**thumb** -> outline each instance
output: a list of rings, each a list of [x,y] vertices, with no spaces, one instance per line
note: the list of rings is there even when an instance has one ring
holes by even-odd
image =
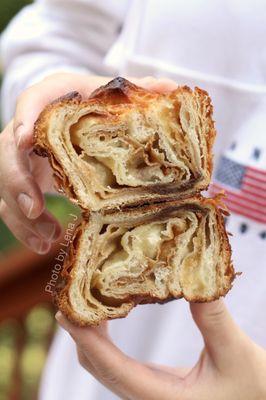
[[[239,344],[239,340],[244,336],[239,327],[236,325],[222,300],[218,300],[210,303],[191,303],[190,305],[192,316],[202,335],[205,343],[206,349],[213,358],[219,359],[225,355],[225,353],[231,352]]]

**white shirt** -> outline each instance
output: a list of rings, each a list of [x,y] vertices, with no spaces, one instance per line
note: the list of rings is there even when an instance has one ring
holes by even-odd
[[[54,71],[65,70],[128,76],[143,76],[170,77],[179,83],[193,87],[197,85],[208,91],[213,100],[218,135],[215,147],[215,185],[228,191],[230,201],[228,205],[236,210],[227,221],[227,229],[234,234],[231,240],[235,269],[244,273],[237,278],[233,288],[226,298],[229,309],[240,326],[254,341],[266,347],[266,215],[266,150],[266,4],[264,0],[116,0],[41,0],[23,10],[8,27],[2,38],[2,59],[6,73],[2,90],[3,116],[6,121],[12,116],[17,95],[27,86]],[[187,304],[183,299],[163,305],[143,305],[134,309],[127,318],[110,322],[111,334],[116,344],[128,354],[141,360],[183,366],[192,365],[197,359],[202,346],[202,340],[190,316]],[[78,399],[107,400],[116,398],[78,365],[74,344],[68,334],[59,330],[50,351],[41,386],[40,400]],[[249,173],[255,181],[252,194],[246,194],[244,184],[249,185]],[[234,181],[232,175],[237,171],[243,173],[244,181]],[[256,185],[259,176],[262,182]],[[214,184],[210,191],[216,191]]]

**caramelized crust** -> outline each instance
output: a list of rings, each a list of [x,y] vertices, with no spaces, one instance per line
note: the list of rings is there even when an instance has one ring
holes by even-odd
[[[212,145],[215,135],[210,98],[207,93],[197,88],[194,92],[187,87],[181,87],[169,94],[159,94],[142,89],[121,78],[117,78],[105,86],[95,91],[89,99],[83,101],[79,94],[73,93],[51,104],[43,111],[35,125],[36,148],[39,154],[48,155],[54,169],[58,186],[79,203],[83,208],[95,211],[106,208],[112,209],[136,203],[156,202],[159,198],[166,200],[176,198],[183,194],[190,195],[208,187],[212,170]]]
[[[136,86],[122,78],[117,78],[97,90],[87,99],[83,99],[75,91],[55,101],[44,109],[35,124],[35,151],[41,156],[48,156],[53,169],[58,188],[83,209],[83,221],[76,231],[55,295],[56,304],[68,318],[78,325],[96,325],[104,320],[125,317],[136,304],[153,303],[162,303],[182,297],[191,302],[208,302],[225,295],[231,287],[235,275],[231,260],[231,251],[224,225],[223,216],[224,210],[220,203],[221,195],[213,199],[204,199],[199,193],[209,186],[212,170],[212,149],[215,132],[210,98],[206,92],[197,88],[193,91],[187,87],[180,87],[168,94],[157,94]]]
[[[231,287],[235,275],[231,262],[231,250],[224,227],[222,213],[215,200],[195,197],[178,201],[146,206],[136,209],[125,210],[121,213],[104,214],[96,212],[91,213],[89,222],[83,222],[78,228],[62,275],[63,283],[56,295],[56,301],[60,309],[73,321],[81,325],[95,325],[103,320],[124,317],[137,304],[160,302],[161,303],[182,297],[191,302],[207,302],[225,295]]]

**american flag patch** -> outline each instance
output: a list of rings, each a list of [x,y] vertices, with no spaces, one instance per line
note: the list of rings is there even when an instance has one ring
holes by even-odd
[[[214,195],[224,190],[226,194],[226,197],[224,201],[230,211],[237,214],[242,215],[258,222],[266,224],[266,170],[262,170],[238,163],[226,157],[222,157],[219,164],[214,180],[210,187],[209,194]]]

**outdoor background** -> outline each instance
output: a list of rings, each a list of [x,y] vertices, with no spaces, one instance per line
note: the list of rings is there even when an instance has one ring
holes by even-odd
[[[30,291],[35,292],[35,304],[39,294],[42,300],[45,284],[34,283],[36,276],[43,274],[39,266],[44,265],[49,274],[52,266],[51,258],[46,262],[45,256],[36,256],[18,243],[0,219],[0,331],[0,400],[29,400],[37,398],[38,384],[49,346],[55,329],[53,306],[49,298],[47,304],[41,300],[39,304],[29,308]],[[28,0],[0,0],[0,33],[4,30],[11,18],[23,7],[32,2]],[[66,200],[55,196],[48,196],[46,200],[50,211],[55,214],[65,226],[69,221],[68,213],[74,209]],[[28,281],[30,287],[22,288],[18,285],[25,285]],[[13,311],[6,311],[8,303]],[[25,294],[16,294],[23,289]],[[0,79],[2,79],[2,71],[0,71]]]

